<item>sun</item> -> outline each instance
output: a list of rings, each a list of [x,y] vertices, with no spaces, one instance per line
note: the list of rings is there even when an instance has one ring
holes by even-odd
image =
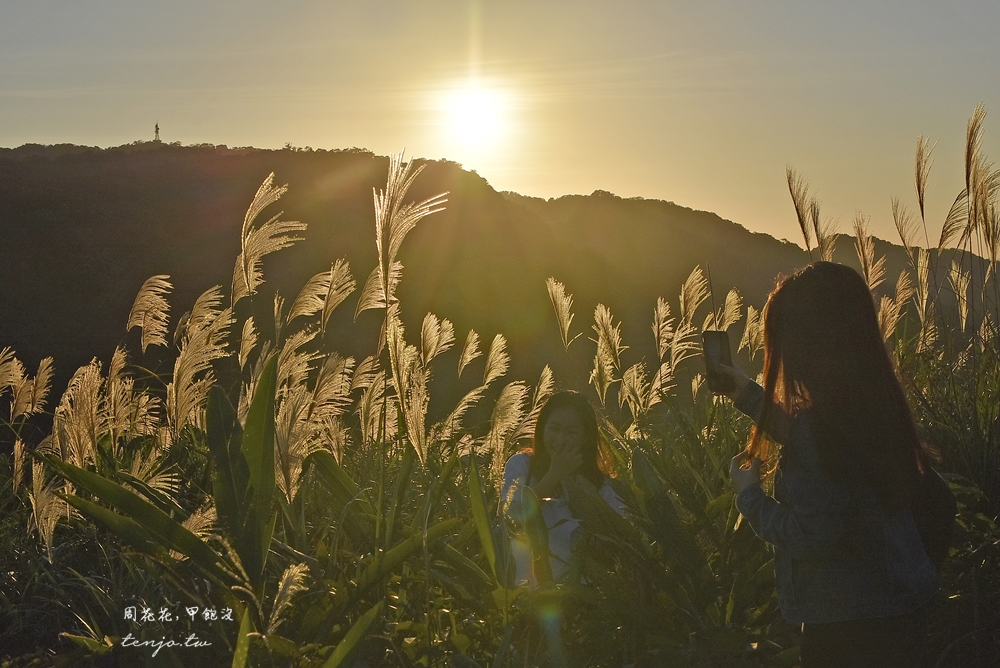
[[[477,82],[471,82],[466,85],[449,90],[443,93],[441,101],[443,127],[450,142],[464,149],[484,149],[497,144],[508,133],[510,106],[508,97],[502,90]]]

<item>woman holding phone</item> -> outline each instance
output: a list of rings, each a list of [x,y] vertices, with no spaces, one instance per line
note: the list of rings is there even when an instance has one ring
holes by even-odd
[[[823,666],[878,667],[927,665],[925,605],[939,589],[938,575],[923,546],[911,508],[922,475],[929,469],[929,461],[882,338],[871,295],[862,277],[850,267],[817,261],[778,283],[763,310],[764,367],[762,388],[736,367],[719,363],[716,368],[731,379],[730,390],[721,392],[756,422],[747,449],[732,459],[730,474],[738,508],[758,536],[774,545],[776,586],[782,615],[789,621],[802,624],[801,657],[803,668]],[[773,498],[760,487],[760,468],[778,445]]]

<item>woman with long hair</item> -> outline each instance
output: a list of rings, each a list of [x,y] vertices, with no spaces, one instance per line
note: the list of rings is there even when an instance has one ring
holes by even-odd
[[[756,421],[747,449],[733,458],[730,469],[737,507],[759,537],[774,545],[776,586],[782,615],[789,621],[802,624],[801,657],[803,667],[922,666],[926,661],[926,604],[939,589],[939,578],[921,542],[911,505],[929,461],[883,340],[871,295],[862,277],[849,266],[817,261],[778,283],[763,310],[764,367],[762,388],[734,366],[721,369],[735,381],[728,395],[737,407]],[[769,460],[778,445],[773,498],[759,485],[762,460]]]
[[[539,413],[531,447],[512,456],[505,465],[501,499],[508,507],[508,513],[516,518],[520,511],[521,492],[525,486],[530,487],[540,501],[542,517],[547,527],[552,578],[558,579],[566,572],[580,524],[568,505],[565,483],[577,476],[593,485],[616,512],[624,515],[624,505],[607,480],[613,475],[613,459],[599,433],[595,411],[584,395],[572,391],[563,391],[550,396]],[[536,584],[530,565],[530,551],[526,542],[514,539],[511,546],[516,566],[515,582]]]

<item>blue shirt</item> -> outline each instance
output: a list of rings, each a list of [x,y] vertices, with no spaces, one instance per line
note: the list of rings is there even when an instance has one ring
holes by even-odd
[[[776,587],[782,616],[793,623],[822,623],[906,614],[927,602],[940,588],[940,580],[923,546],[910,510],[906,507],[894,512],[887,512],[870,489],[848,489],[834,482],[821,470],[805,410],[791,416],[774,405],[767,425],[760,425],[770,438],[784,446],[775,479],[773,499],[755,484],[736,496],[736,505],[758,536],[774,546]],[[764,397],[762,388],[752,381],[734,402],[736,407],[759,423]]]

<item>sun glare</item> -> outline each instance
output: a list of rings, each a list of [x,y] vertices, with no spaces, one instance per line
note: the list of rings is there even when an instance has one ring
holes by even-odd
[[[476,83],[472,83],[443,93],[441,101],[444,129],[450,144],[461,150],[473,150],[478,152],[496,145],[508,132],[510,105],[507,97],[501,90]]]
[[[503,98],[495,91],[476,87],[454,91],[449,94],[446,104],[448,128],[455,138],[470,144],[488,143],[499,135],[502,129],[503,113],[502,114]]]

